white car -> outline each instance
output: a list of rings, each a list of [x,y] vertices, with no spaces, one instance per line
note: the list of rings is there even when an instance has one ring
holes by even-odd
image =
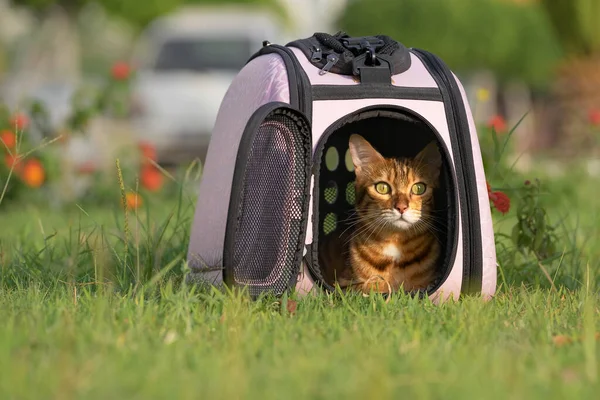
[[[266,12],[237,6],[233,8],[222,7],[215,8],[185,9],[154,21],[142,36],[134,62],[137,72],[133,85],[134,112],[132,118],[138,141],[150,143],[155,146],[159,163],[166,165],[181,164],[197,157],[204,159],[219,106],[232,80],[253,54],[261,48],[263,40],[276,41],[282,40],[277,20]]]

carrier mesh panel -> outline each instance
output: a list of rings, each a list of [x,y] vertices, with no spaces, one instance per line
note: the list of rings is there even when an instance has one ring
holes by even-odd
[[[265,291],[281,294],[294,283],[299,271],[303,247],[309,196],[307,191],[310,173],[309,167],[311,154],[310,131],[305,121],[288,110],[277,109],[269,114],[256,129],[244,134],[255,134],[250,141],[244,142],[248,151],[244,170],[236,169],[234,180],[240,182],[238,193],[232,193],[232,202],[237,202],[236,215],[229,217],[228,229],[235,229],[230,242],[225,244],[225,258],[226,278],[230,283],[247,286],[251,295],[255,296]]]

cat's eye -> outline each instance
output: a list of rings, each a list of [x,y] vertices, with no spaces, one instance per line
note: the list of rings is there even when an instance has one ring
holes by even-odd
[[[416,183],[412,186],[411,191],[412,193],[416,195],[422,195],[426,190],[426,185],[423,183]]]
[[[387,183],[383,182],[380,182],[375,184],[375,188],[378,193],[383,195],[390,194],[391,190],[391,188]]]

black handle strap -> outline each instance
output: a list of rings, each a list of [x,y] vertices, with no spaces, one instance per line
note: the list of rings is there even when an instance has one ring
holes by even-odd
[[[345,32],[341,31],[333,35],[321,32],[315,33],[312,37],[291,42],[287,45],[300,48],[314,66],[320,67],[322,75],[330,73],[359,76],[362,83],[376,83],[391,84],[391,76],[406,71],[410,66],[410,54],[405,47],[388,36],[382,35],[358,37],[352,37]]]

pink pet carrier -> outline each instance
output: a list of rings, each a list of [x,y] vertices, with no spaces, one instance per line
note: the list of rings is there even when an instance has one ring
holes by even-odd
[[[249,61],[232,83],[221,105],[210,143],[201,184],[188,254],[189,282],[247,287],[253,297],[265,292],[280,294],[292,288],[303,293],[333,289],[323,280],[318,261],[319,238],[340,232],[347,227],[346,215],[353,209],[355,176],[348,150],[348,137],[355,132],[362,135],[385,157],[415,156],[430,140],[436,140],[443,159],[441,187],[435,194],[439,237],[443,251],[439,265],[439,278],[421,295],[429,295],[435,301],[464,294],[480,294],[487,298],[494,294],[496,287],[496,260],[491,215],[477,134],[462,84],[438,57],[426,51],[406,47],[386,36],[351,37],[341,32],[335,35],[321,33],[283,46],[268,43]]]

